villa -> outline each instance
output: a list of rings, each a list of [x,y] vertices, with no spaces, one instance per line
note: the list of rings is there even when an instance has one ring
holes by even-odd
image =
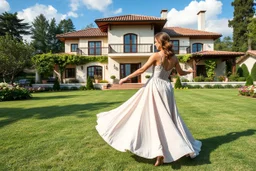
[[[230,61],[232,64],[232,72],[236,72],[236,58],[245,54],[244,53],[238,52],[214,51],[214,41],[222,36],[220,33],[217,33],[205,31],[205,11],[198,12],[198,30],[178,27],[166,27],[167,17],[167,10],[162,10],[159,17],[136,15],[127,15],[104,18],[96,19],[97,28],[91,28],[57,35],[57,38],[65,43],[65,53],[89,56],[108,56],[108,63],[93,62],[83,65],[67,65],[63,78],[74,78],[84,83],[88,76],[89,77],[99,76],[104,80],[111,81],[111,76],[115,76],[117,80],[123,78],[131,73],[141,67],[156,50],[154,46],[154,35],[159,32],[163,31],[170,35],[176,55],[182,55],[191,54],[191,58],[184,63],[180,63],[183,69],[188,69],[192,68],[196,73],[188,75],[185,78],[192,81],[194,77],[201,75],[206,75],[205,60],[212,59],[216,60],[216,65],[215,72],[216,76],[225,75],[226,61]],[[145,83],[147,80],[146,75],[152,75],[152,67],[140,76],[131,79],[130,83]]]

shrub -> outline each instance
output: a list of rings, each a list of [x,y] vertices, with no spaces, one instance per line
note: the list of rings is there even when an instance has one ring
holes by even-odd
[[[60,90],[64,91],[69,90],[69,87],[65,86],[61,87],[60,86]]]
[[[245,87],[246,86],[254,85],[253,84],[253,80],[250,74],[246,79]]]
[[[185,78],[182,78],[181,81],[184,82],[189,82],[189,80]]]
[[[241,77],[243,77],[243,69],[240,67],[238,67],[237,69],[237,73],[236,71],[237,75],[239,75]]]
[[[239,74],[233,74],[229,76],[229,81],[238,81],[239,76],[237,75]]]
[[[212,82],[213,80],[213,78],[209,77],[207,77],[203,80],[206,82]]]
[[[70,90],[78,90],[78,88],[73,86],[74,87],[70,87]]]
[[[174,86],[176,90],[178,88],[182,88],[182,86],[181,82],[180,77],[178,77]]]
[[[235,84],[234,88],[240,88],[244,86],[242,85],[238,85],[240,84],[236,85]]]
[[[238,81],[246,81],[246,78],[244,77],[240,77],[239,76]]]
[[[218,76],[218,81],[222,81],[220,82],[225,81],[225,76],[220,75],[222,76]]]
[[[223,86],[225,87],[223,88],[234,88],[232,85],[228,84]]]
[[[196,82],[203,82],[204,80],[204,76],[201,75],[194,78],[195,83]]]
[[[216,88],[218,89],[225,88],[221,85],[215,84],[214,86],[213,84],[213,88]]]
[[[254,82],[255,80],[256,82],[256,62],[255,62],[252,68],[251,72],[251,76]]]
[[[197,89],[201,89],[203,87],[199,85],[194,85],[193,88]]]
[[[111,75],[111,77],[110,78],[114,80],[116,77],[115,75]]]
[[[213,88],[211,85],[204,85],[203,89],[204,88],[210,88],[208,89]]]
[[[52,91],[54,89],[51,87],[44,87],[45,91]]]
[[[243,71],[243,75],[240,76],[245,77],[247,78],[249,76],[249,72],[247,66],[244,64],[243,63],[241,67]]]
[[[74,78],[67,78],[66,80],[65,78],[65,83],[79,83],[79,80]]]
[[[148,79],[152,76],[149,75],[146,75],[145,78]]]
[[[60,90],[60,85],[57,77],[54,82],[53,89],[54,90]]]
[[[0,91],[0,101],[4,101],[17,100],[29,99],[32,98],[30,91],[24,88],[21,88],[17,86],[18,87],[3,87]]]
[[[185,86],[189,89],[193,89],[195,87],[193,85],[189,85],[189,84]]]
[[[79,90],[87,90],[86,87],[87,86],[81,86],[80,85]]]
[[[87,78],[86,89],[89,90],[93,90],[94,88],[92,81],[90,77]]]
[[[100,80],[99,83],[108,83],[108,81],[106,80]]]

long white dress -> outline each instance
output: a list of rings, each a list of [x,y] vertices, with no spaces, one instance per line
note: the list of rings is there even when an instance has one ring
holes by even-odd
[[[176,160],[185,155],[190,155],[191,158],[196,157],[199,153],[202,143],[199,141],[194,139],[179,114],[174,97],[173,89],[168,77],[171,71],[166,71],[161,64],[154,67],[152,76],[146,84],[140,89],[129,99],[120,106],[110,111],[97,114],[97,124],[96,128],[100,136],[111,146],[117,150],[124,152],[128,150],[137,155],[149,159],[159,156],[164,156],[164,163],[168,163]]]

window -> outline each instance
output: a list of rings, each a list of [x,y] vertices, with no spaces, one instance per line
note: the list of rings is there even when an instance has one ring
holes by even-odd
[[[201,43],[194,43],[192,46],[192,53],[202,51],[203,49],[203,44]]]
[[[95,78],[94,77],[95,75],[100,76],[101,76],[102,79],[102,67],[100,66],[91,66],[87,68],[87,77]]]
[[[101,55],[101,42],[99,41],[89,41],[88,44],[88,54],[91,55]]]
[[[75,78],[75,68],[66,68],[65,71],[65,78]]]
[[[137,51],[137,35],[135,34],[129,34],[131,33],[124,35],[124,52],[127,53],[136,53]]]
[[[173,44],[173,49],[175,54],[179,54],[179,40],[173,40],[169,41]]]
[[[78,44],[71,44],[71,52],[77,52]]]

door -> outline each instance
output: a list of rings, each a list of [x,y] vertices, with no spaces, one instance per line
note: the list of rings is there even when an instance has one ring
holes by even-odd
[[[128,63],[130,64],[120,64],[120,77],[123,78],[127,76],[135,71],[141,67],[141,64],[140,63],[134,64]],[[135,77],[128,81],[126,82],[133,83],[141,83],[141,76],[136,76],[138,77]]]

